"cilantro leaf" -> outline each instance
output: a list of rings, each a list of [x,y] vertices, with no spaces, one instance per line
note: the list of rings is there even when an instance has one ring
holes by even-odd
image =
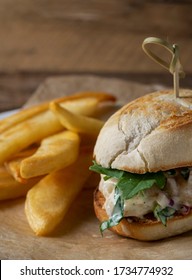
[[[157,219],[157,220],[161,221],[164,226],[168,225],[167,224],[167,220],[168,218],[173,216],[174,215],[176,211],[175,209],[171,207],[167,207],[163,208],[158,204],[155,208],[154,211],[154,215]]]
[[[124,208],[124,204],[121,198],[120,192],[119,191],[117,187],[115,190],[115,200],[116,200],[112,215],[111,216],[108,220],[105,221],[100,224],[100,230],[102,234],[104,230],[114,226],[118,225],[121,220],[123,217]]]

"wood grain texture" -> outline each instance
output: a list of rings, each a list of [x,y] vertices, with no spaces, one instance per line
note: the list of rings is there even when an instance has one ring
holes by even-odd
[[[51,75],[64,75],[77,74],[81,75],[90,74],[119,77],[126,79],[140,80],[150,82],[155,79],[161,83],[169,83],[170,74],[147,57],[141,49],[142,40],[149,36],[157,36],[179,44],[181,53],[181,60],[189,81],[192,75],[191,60],[192,39],[191,32],[192,16],[191,18],[192,6],[191,1],[186,1],[118,0],[87,0],[83,1],[73,0],[59,0],[55,1],[47,0],[0,0],[0,36],[1,40],[0,49],[0,111],[21,107],[43,80]],[[185,82],[189,86],[191,83]]]
[[[22,107],[23,105],[33,93],[38,86],[47,76],[48,75],[34,74],[0,74],[0,112],[1,112],[18,108]]]
[[[17,4],[12,0],[0,0],[0,35],[1,39],[0,50],[0,72],[27,71],[77,71],[124,72],[129,71],[134,72],[159,71],[165,71],[157,65],[149,60],[143,53],[141,46],[142,42],[145,37],[152,36],[162,37],[180,45],[182,57],[182,62],[186,71],[192,72],[190,64],[192,43],[191,32],[191,25],[192,21],[191,16],[192,6],[190,1],[158,1],[110,0],[100,1],[94,0],[90,1],[64,0],[54,1],[36,0],[32,1],[28,0],[17,0]]]

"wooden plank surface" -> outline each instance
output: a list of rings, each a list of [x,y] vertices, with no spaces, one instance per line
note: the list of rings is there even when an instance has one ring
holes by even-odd
[[[192,1],[170,1],[100,0],[82,1],[60,0],[56,1],[46,0],[16,0],[0,0],[0,36],[1,40],[0,49],[0,111],[21,107],[45,78],[55,75],[64,75],[77,74],[81,75],[90,74],[118,77],[129,80],[135,80],[149,83],[155,79],[161,83],[170,83],[168,73],[149,59],[141,49],[142,40],[149,36],[157,36],[179,44],[181,51],[181,61],[187,74],[187,82],[185,79],[184,85],[191,85],[192,70],[191,65],[191,52],[192,46],[191,27]]]
[[[141,49],[141,44],[144,38],[150,36],[162,37],[180,45],[182,56],[182,60],[185,70],[191,72],[191,51],[192,47],[191,28],[191,16],[192,8],[191,1],[136,1],[110,0],[74,1],[68,0],[50,1],[36,0],[32,1],[28,0],[17,0],[15,5],[15,0],[0,0],[0,36],[1,40],[0,49],[0,72],[27,71],[81,71],[120,72],[134,72],[159,71],[159,66],[151,62],[143,53]]]

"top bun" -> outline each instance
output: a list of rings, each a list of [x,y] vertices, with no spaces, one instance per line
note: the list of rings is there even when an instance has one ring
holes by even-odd
[[[128,171],[134,173],[156,172],[162,170],[167,170],[187,166],[192,166],[192,98],[188,97],[192,95],[192,90],[182,89],[179,94],[184,98],[176,98],[174,92],[169,90],[155,92],[139,98],[131,102],[124,106],[109,118],[100,132],[95,147],[94,154],[96,162],[104,167]]]

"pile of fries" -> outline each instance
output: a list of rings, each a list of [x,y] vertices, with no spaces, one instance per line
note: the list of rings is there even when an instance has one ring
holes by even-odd
[[[4,119],[0,120],[0,200],[14,199],[22,196],[26,196],[25,203],[25,211],[28,222],[30,226],[36,235],[45,235],[50,234],[63,219],[70,206],[81,190],[90,176],[89,166],[91,165],[93,149],[96,138],[103,124],[99,117],[95,118],[95,114],[103,104],[116,101],[113,96],[105,93],[93,93],[89,92],[71,95],[29,108],[20,111]]]

